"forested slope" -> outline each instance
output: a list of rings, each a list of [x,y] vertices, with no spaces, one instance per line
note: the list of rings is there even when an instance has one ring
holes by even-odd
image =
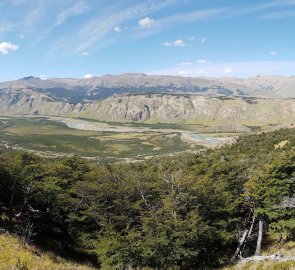
[[[207,267],[215,267],[236,261],[239,256],[245,257],[260,253],[260,240],[263,249],[270,241],[288,241],[295,238],[295,207],[294,202],[295,180],[295,131],[291,129],[282,129],[274,132],[241,137],[236,144],[194,155],[180,156],[131,164],[93,164],[75,157],[56,160],[49,160],[23,153],[2,151],[0,155],[0,201],[1,227],[18,234],[24,242],[33,241],[44,248],[52,249],[59,254],[72,254],[90,259],[93,254],[103,269],[116,269],[149,267],[153,269],[203,269]]]

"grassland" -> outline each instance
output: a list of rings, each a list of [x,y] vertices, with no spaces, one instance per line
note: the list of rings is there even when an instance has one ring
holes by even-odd
[[[164,126],[165,133],[158,129],[152,129],[148,126],[143,129],[137,130],[138,126],[133,125],[133,130],[121,131],[115,129],[123,126],[116,125],[114,130],[102,129],[98,130],[82,130],[70,128],[64,123],[58,120],[38,117],[12,117],[4,118],[0,118],[0,142],[6,147],[16,149],[21,149],[28,150],[50,156],[66,154],[66,155],[73,154],[85,157],[93,158],[112,159],[133,159],[140,160],[150,156],[161,155],[167,155],[185,151],[196,151],[204,147],[195,143],[183,141],[177,127],[167,131],[168,126]],[[127,123],[124,127],[131,127]],[[169,128],[174,127],[169,124]]]
[[[51,253],[44,253],[37,249],[31,246],[22,246],[16,237],[9,235],[0,234],[0,270],[9,270],[13,269],[20,270],[61,270],[59,269],[68,270],[90,270],[95,268],[86,265],[82,265],[77,263],[68,261],[57,256]]]

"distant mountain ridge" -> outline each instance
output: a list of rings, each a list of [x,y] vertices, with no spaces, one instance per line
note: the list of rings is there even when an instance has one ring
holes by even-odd
[[[149,93],[158,94],[191,94],[233,96],[270,97],[295,98],[295,77],[283,77],[279,76],[259,77],[252,77],[245,79],[227,77],[221,78],[209,78],[201,77],[197,78],[170,76],[164,75],[147,75],[139,73],[129,73],[120,75],[108,75],[86,79],[54,78],[43,80],[32,76],[17,80],[0,83],[0,91],[10,90],[17,91],[26,91],[30,90],[36,93],[44,94],[56,101],[63,101],[73,103],[77,103],[92,100],[102,99],[117,94],[145,94]]]
[[[253,124],[280,124],[295,120],[295,77],[282,77],[278,76],[262,77],[251,77],[246,79],[230,78],[192,78],[156,75],[134,74],[124,74],[115,76],[108,75],[86,79],[69,79],[53,78],[44,80],[34,77],[26,77],[19,80],[0,83],[0,114],[14,114],[47,115],[90,118],[105,121],[113,121],[117,122],[128,121],[179,123],[243,124],[249,126]]]

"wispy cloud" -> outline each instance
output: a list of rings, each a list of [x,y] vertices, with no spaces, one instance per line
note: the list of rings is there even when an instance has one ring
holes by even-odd
[[[0,54],[5,55],[12,51],[15,51],[19,49],[19,46],[11,43],[9,42],[4,42],[0,43]]]
[[[212,18],[224,13],[230,9],[231,8],[217,8],[215,9],[211,9],[199,10],[187,13],[183,13],[170,16],[164,18],[160,20],[159,19],[159,24],[162,25],[173,25],[176,23],[185,23],[192,22],[200,20]]]
[[[80,43],[75,47],[75,51],[79,52],[89,48],[92,46],[108,34],[117,26],[126,21],[139,18],[146,15],[150,13],[164,8],[176,2],[176,0],[166,0],[162,1],[151,0],[126,8],[116,12],[112,11],[112,13],[104,15],[101,14],[90,21],[79,30],[77,40],[75,41]],[[65,42],[64,40],[58,42],[58,46]]]
[[[271,50],[270,55],[275,56],[279,55],[278,54],[278,52],[276,51],[272,51]]]
[[[192,65],[192,62],[186,61],[188,62],[183,62],[176,65],[183,66],[188,66]]]
[[[176,40],[172,42],[168,42],[166,41],[162,43],[162,46],[167,46],[167,47],[171,46],[178,47],[185,47],[186,45],[186,44],[183,40],[179,39]]]
[[[293,0],[272,0],[274,1],[270,1],[252,5],[249,5],[242,8],[233,8],[232,13],[231,11],[230,16],[238,16],[247,14],[251,13],[265,10],[276,7],[280,7],[295,6],[295,1]]]
[[[267,20],[284,19],[290,18],[291,17],[295,17],[295,10],[284,10],[284,11],[269,13],[262,16],[261,18]]]
[[[69,18],[86,12],[88,10],[88,6],[84,1],[80,1],[80,2],[73,6],[61,12],[57,17],[55,24],[55,26],[61,25],[63,23]]]
[[[40,30],[40,26],[42,21],[43,21],[46,16],[45,15],[48,11],[50,6],[55,1],[41,0],[40,0],[32,2],[32,7],[28,13],[26,13],[26,15],[24,19],[19,25],[19,27],[24,29],[24,31],[33,31],[36,29]]]
[[[283,74],[291,76],[294,75],[295,63],[294,61],[255,61],[251,62],[235,62],[213,63],[204,65],[196,64],[190,65],[185,67],[181,66],[175,66],[160,70],[150,72],[146,72],[149,74],[156,74],[189,76],[191,77],[208,76],[221,77],[229,74],[236,77],[246,77],[260,75],[268,75]]]
[[[11,22],[6,21],[2,21],[0,24],[0,34],[4,34],[8,32],[12,31],[16,29],[16,24]]]
[[[201,43],[204,43],[208,40],[204,37],[202,37],[200,40]]]
[[[215,9],[208,9],[193,11],[194,12],[182,13],[173,15],[165,17],[155,20],[155,21],[151,27],[149,27],[148,31],[142,32],[144,31],[139,31],[135,33],[136,37],[143,38],[161,31],[164,29],[168,29],[173,27],[176,25],[189,23],[202,20],[208,19],[212,19],[224,14],[232,8],[217,8]]]
[[[205,64],[209,62],[205,59],[198,59],[196,62],[199,64]]]
[[[10,0],[10,2],[13,6],[17,6],[25,3],[27,1],[25,0]]]

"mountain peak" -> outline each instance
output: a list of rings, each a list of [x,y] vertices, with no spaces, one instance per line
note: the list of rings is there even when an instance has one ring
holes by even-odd
[[[27,81],[35,79],[40,79],[40,78],[32,76],[28,76],[21,79],[22,80],[26,80]]]

